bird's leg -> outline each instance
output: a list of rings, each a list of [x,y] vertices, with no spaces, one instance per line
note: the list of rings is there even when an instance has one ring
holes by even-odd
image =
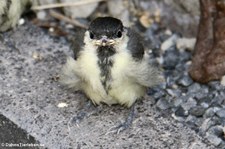
[[[88,101],[77,114],[77,115],[73,117],[71,122],[74,123],[78,123],[82,120],[87,116],[88,116],[88,112],[87,111],[91,106],[92,103],[90,102],[92,101]]]
[[[89,117],[89,116],[94,114],[100,111],[101,109],[101,105],[97,107],[95,107],[91,101],[92,100],[89,100],[76,115],[77,116],[72,117],[69,123],[72,124],[77,124],[75,125],[79,126],[79,124],[84,118]]]
[[[113,128],[112,128],[110,132],[115,132],[115,130],[118,135],[120,132],[125,130],[131,126],[134,118],[135,116],[135,104],[133,104],[130,109],[128,116],[127,116],[125,121],[119,125]]]

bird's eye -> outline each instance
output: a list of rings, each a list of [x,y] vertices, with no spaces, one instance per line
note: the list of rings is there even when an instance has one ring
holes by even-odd
[[[117,37],[120,38],[122,37],[122,32],[120,31],[117,32]]]
[[[95,38],[94,37],[94,34],[90,32],[90,34],[89,34],[91,39]]]

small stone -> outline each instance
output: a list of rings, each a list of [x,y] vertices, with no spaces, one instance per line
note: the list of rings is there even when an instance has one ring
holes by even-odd
[[[43,58],[39,52],[33,52],[32,55],[33,59],[34,59],[38,61],[42,60]]]
[[[159,100],[158,101],[156,104],[157,107],[162,110],[166,110],[166,109],[170,108],[170,104],[169,103],[166,99],[163,98]]]
[[[221,107],[224,100],[224,98],[220,96],[217,96],[213,98],[211,102],[211,106],[214,107]]]
[[[181,63],[178,63],[176,66],[175,70],[178,71],[178,72],[183,74],[183,72],[184,72],[186,68],[185,69],[185,64]]]
[[[173,112],[172,116],[174,119],[180,122],[184,122],[186,120],[182,117],[176,116]]]
[[[45,20],[47,15],[46,12],[47,11],[38,11],[37,14],[37,18],[41,20]]]
[[[171,30],[167,29],[166,29],[164,33],[165,34],[171,36],[173,34]]]
[[[205,133],[211,126],[216,125],[216,121],[215,123],[211,118],[206,118],[208,119],[205,119],[200,127],[200,129],[204,136]]]
[[[223,87],[220,83],[219,81],[212,81],[207,84],[212,88],[210,89],[214,89],[218,91],[222,89],[223,89]]]
[[[225,86],[225,76],[223,76],[220,83],[221,83],[222,86]]]
[[[215,125],[217,126],[213,126],[207,131],[211,134],[213,134],[219,137],[223,136],[223,127],[220,125]]]
[[[159,28],[159,25],[156,23],[152,23],[152,24],[147,30],[145,33],[145,37],[146,37],[150,44],[150,47],[154,49],[154,48],[159,49],[161,44],[161,40],[154,35],[158,32]],[[158,49],[157,51],[159,51]],[[158,56],[158,53],[157,54]]]
[[[174,106],[176,107],[180,106],[183,102],[183,98],[179,97],[180,98],[176,98],[173,103]]]
[[[185,110],[189,111],[190,109],[191,108],[195,106],[196,106],[197,103],[195,99],[193,98],[189,98],[186,103],[183,103],[182,106],[184,109]]]
[[[177,97],[181,96],[181,91],[178,89],[172,90],[174,89],[168,89],[166,90],[169,95],[173,97]]]
[[[194,125],[195,123],[196,120],[197,122],[197,118],[195,116],[191,115],[189,115],[186,120],[185,122],[191,125]]]
[[[225,109],[222,109],[218,111],[217,110],[216,115],[217,115],[221,118],[225,118]]]
[[[193,82],[193,80],[187,75],[183,76],[179,81],[178,84],[181,85],[185,87],[190,86]]]
[[[56,106],[59,108],[69,107],[68,106],[68,104],[63,102],[60,103]]]
[[[214,125],[224,125],[224,124],[225,120],[224,122],[225,119],[222,119],[217,116],[213,116],[211,119],[214,123]]]
[[[175,113],[176,116],[182,117],[186,117],[188,115],[188,111],[186,111],[180,106],[179,106]]]
[[[207,86],[203,85],[202,85],[200,90],[197,92],[195,92],[195,97],[198,99],[207,98],[208,96],[209,90]]]
[[[180,61],[182,65],[184,63],[185,61],[185,63],[191,60],[192,55],[191,52],[187,51],[183,51],[181,52],[180,53]]]
[[[204,102],[203,101],[200,105],[204,108],[207,109],[209,106],[209,104]]]
[[[218,148],[223,149],[225,149],[225,141],[221,142],[219,146],[218,147]],[[224,140],[224,139],[223,138],[223,140]]]
[[[196,38],[181,38],[177,39],[176,43],[176,47],[181,50],[187,49],[188,50],[193,50],[196,42]]]
[[[222,139],[218,137],[215,135],[214,135],[207,133],[206,135],[206,139],[207,138],[209,142],[216,146],[218,146],[222,141]]]
[[[172,87],[175,83],[175,79],[172,77],[167,77],[166,79],[166,83],[168,87]]]
[[[153,97],[154,99],[158,99],[164,96],[165,95],[165,91],[163,90],[158,90],[158,91],[154,93]]]
[[[178,38],[179,37],[175,34],[173,35],[161,44],[161,50],[164,51],[168,50],[168,49],[174,45],[175,45],[176,41]]]
[[[198,104],[205,103],[206,103],[212,107],[211,102],[212,104],[212,98],[210,97],[206,97],[208,96],[204,97],[199,99],[197,99]],[[195,95],[194,97],[196,97]]]
[[[54,32],[56,30],[52,27],[50,27],[49,30],[49,32]]]
[[[165,52],[163,55],[163,67],[166,69],[174,69],[176,66],[179,60],[179,51],[175,50],[177,49],[172,48],[166,51]]]
[[[195,107],[190,108],[189,112],[192,116],[193,115],[197,117],[199,117],[203,116],[204,113],[206,109],[203,107],[199,106],[195,106]]]
[[[21,18],[22,19],[19,19],[18,25],[23,25],[25,23],[25,19]]]
[[[214,109],[213,108],[209,108],[205,111],[204,116],[205,118],[209,118],[215,115]]]
[[[198,92],[201,88],[201,86],[197,83],[193,83],[192,85],[188,87],[188,92],[193,93]]]

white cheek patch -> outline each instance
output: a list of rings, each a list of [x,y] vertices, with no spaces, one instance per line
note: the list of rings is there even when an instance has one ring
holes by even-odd
[[[127,35],[123,35],[123,37],[121,38],[119,38],[115,40],[116,44],[115,43],[115,48],[117,52],[120,52],[127,49],[127,45],[129,38]]]

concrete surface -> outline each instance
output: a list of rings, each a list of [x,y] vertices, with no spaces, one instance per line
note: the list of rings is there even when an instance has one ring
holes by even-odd
[[[16,144],[21,143],[21,147],[22,145],[23,144],[39,144],[39,142],[36,142],[34,138],[28,134],[23,130],[16,125],[4,116],[0,114],[0,147],[1,149],[4,148],[10,147]],[[35,149],[35,147],[33,148]]]
[[[167,148],[176,149],[205,149],[212,148],[202,141],[193,131],[181,124],[174,121],[169,113],[164,114],[156,109],[150,97],[145,97],[147,98],[137,104],[136,116],[134,121],[132,127],[119,134],[109,133],[111,128],[117,125],[124,120],[129,110],[120,106],[110,106],[103,105],[103,109],[96,114],[90,116],[82,121],[79,126],[73,125],[67,125],[70,120],[82,107],[87,101],[85,97],[82,93],[74,93],[61,87],[54,79],[58,74],[62,65],[65,61],[67,56],[72,54],[69,48],[69,44],[62,38],[53,38],[46,34],[40,29],[28,24],[18,27],[15,31],[11,31],[2,36],[0,43],[0,113],[8,118],[31,135],[38,141],[46,147],[51,149],[68,148],[139,148],[165,149]],[[65,103],[69,106],[62,108],[56,106],[61,103]]]

